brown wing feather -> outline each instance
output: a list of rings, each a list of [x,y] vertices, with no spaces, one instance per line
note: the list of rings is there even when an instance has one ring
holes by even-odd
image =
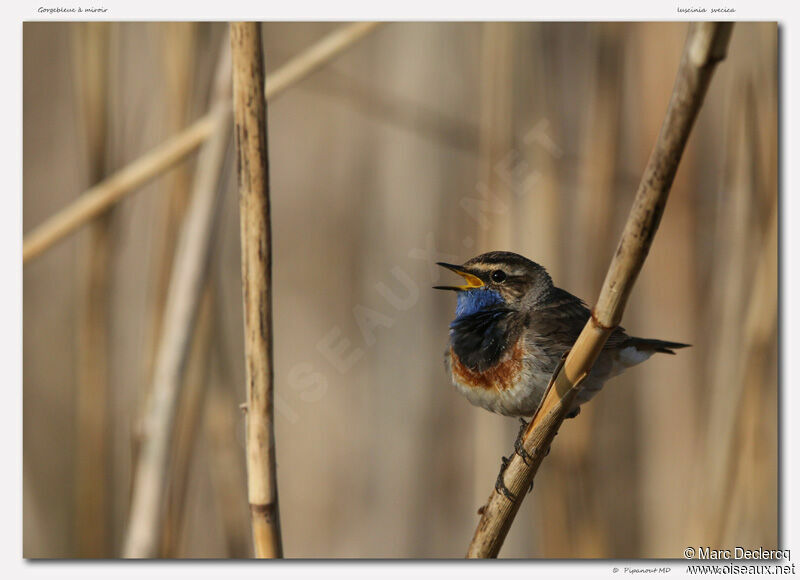
[[[562,352],[572,346],[588,320],[590,316],[590,310],[582,300],[561,288],[554,287],[552,292],[546,304],[532,311],[528,323],[529,330],[537,335],[538,340],[549,350]],[[604,346],[604,350],[614,349],[623,347],[630,339],[623,327],[617,327],[613,332]]]

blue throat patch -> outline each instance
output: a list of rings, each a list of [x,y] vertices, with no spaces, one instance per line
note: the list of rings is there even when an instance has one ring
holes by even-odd
[[[483,372],[496,364],[509,344],[509,325],[511,310],[503,306],[505,302],[497,291],[484,288],[458,292],[456,318],[450,323],[450,342],[454,352],[463,364],[474,372]]]
[[[492,289],[481,288],[477,289],[457,292],[456,320],[466,317],[498,304],[504,303],[504,301],[498,292]]]

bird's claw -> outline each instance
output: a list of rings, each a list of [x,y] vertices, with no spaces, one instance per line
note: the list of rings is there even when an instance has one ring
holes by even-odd
[[[565,417],[567,419],[572,419],[576,417],[580,414],[581,410],[580,406],[579,406],[569,412]]]
[[[501,468],[497,478],[495,486],[495,490],[499,493],[501,493],[512,502],[516,501],[516,497],[506,486],[503,480],[503,476],[506,469],[510,461],[510,459],[506,457],[501,457]]]
[[[521,457],[526,466],[530,466],[529,460],[532,460],[533,458],[525,449],[523,445],[523,435],[528,424],[523,418],[520,418],[521,425],[516,439],[514,445],[514,449],[515,453]]]

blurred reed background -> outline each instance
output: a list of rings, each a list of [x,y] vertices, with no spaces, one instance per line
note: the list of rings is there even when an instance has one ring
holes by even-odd
[[[384,25],[313,75],[269,102],[269,142],[272,188],[278,471],[285,554],[289,557],[462,557],[518,422],[472,407],[450,387],[441,362],[455,299],[429,289],[439,278],[435,260],[461,261],[492,248],[517,251],[547,266],[557,283],[590,302],[595,299],[667,105],[688,25],[682,23],[395,23]],[[565,423],[502,550],[501,557],[680,558],[686,545],[778,547],[777,379],[777,127],[778,29],[775,23],[736,23],[727,60],[718,69],[682,162],[663,221],[623,321],[631,333],[694,344],[674,357],[658,356],[610,383],[576,420]],[[196,163],[193,156],[24,267],[24,557],[118,557],[127,525],[132,482],[177,233],[192,190]],[[155,146],[209,110],[225,23],[25,23],[24,28],[24,231],[29,231],[93,184]],[[225,190],[208,283],[181,399],[162,555],[170,557],[249,557],[251,552],[244,469],[243,418],[244,385],[237,192],[229,155],[221,171]],[[337,27],[338,23],[269,23],[262,26],[268,73]]]

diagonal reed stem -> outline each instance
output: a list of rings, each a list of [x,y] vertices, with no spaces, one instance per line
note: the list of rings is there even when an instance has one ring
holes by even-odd
[[[74,201],[25,235],[23,241],[23,264],[36,257],[122,199],[128,194],[160,175],[185,158],[210,137],[214,127],[214,116],[209,112],[187,128],[99,183],[85,191]],[[266,99],[275,97],[331,60],[375,29],[379,23],[361,22],[341,27],[291,60],[267,78],[265,92]]]
[[[182,389],[184,373],[206,281],[209,261],[222,191],[219,181],[230,136],[231,113],[228,98],[218,98],[211,111],[214,126],[212,135],[201,151],[189,206],[180,231],[169,283],[159,344],[155,360],[150,401],[145,419],[144,436],[135,474],[131,509],[123,555],[130,558],[152,558],[158,556],[164,530],[165,497],[169,476],[176,417]],[[227,53],[223,53],[218,69],[217,77],[227,78],[231,71]]]
[[[513,455],[502,477],[514,501],[494,489],[485,506],[467,553],[467,558],[493,558],[497,556],[528,488],[576,396],[582,381],[587,376],[610,334],[620,322],[630,292],[647,255],[658,226],[690,132],[703,101],[716,64],[725,58],[733,23],[702,22],[691,25],[668,108],[658,139],[648,161],[621,238],[591,317],[561,366],[554,375],[539,408],[524,433],[522,446],[532,458],[528,465],[518,453]]]

